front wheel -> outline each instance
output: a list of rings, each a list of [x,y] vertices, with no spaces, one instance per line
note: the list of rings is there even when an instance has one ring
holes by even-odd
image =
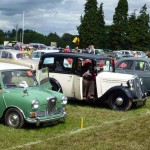
[[[8,109],[5,115],[5,124],[10,127],[17,128],[21,128],[24,124],[25,123],[24,118],[22,114],[18,109],[14,108],[9,108],[11,109]]]
[[[115,91],[117,92],[112,93],[110,96],[108,100],[108,104],[111,109],[119,111],[126,111],[130,109],[132,105],[132,102],[130,98],[124,93],[120,91]]]

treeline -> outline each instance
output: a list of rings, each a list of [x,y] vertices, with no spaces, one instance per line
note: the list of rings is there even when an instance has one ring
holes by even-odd
[[[102,2],[98,8],[97,0],[86,0],[84,11],[84,15],[80,17],[80,24],[77,28],[79,35],[72,35],[68,33],[64,33],[62,37],[58,36],[57,33],[50,33],[47,37],[41,34],[31,30],[24,30],[24,44],[36,42],[41,43],[48,45],[52,42],[57,42],[57,47],[66,47],[67,44],[72,48],[77,46],[80,48],[85,48],[90,45],[94,45],[96,49],[97,48],[102,48],[115,50],[120,49],[144,50],[150,50],[150,20],[149,15],[147,12],[147,8],[146,4],[142,6],[139,12],[135,10],[130,14],[128,14],[128,0],[119,0],[113,16],[113,21],[112,25],[106,25],[104,18],[103,4]],[[4,32],[0,29],[0,42],[2,45],[4,41],[16,40],[21,41],[22,28],[16,31],[14,28],[12,31]],[[73,39],[76,37],[79,37],[80,41],[79,43],[73,43]]]

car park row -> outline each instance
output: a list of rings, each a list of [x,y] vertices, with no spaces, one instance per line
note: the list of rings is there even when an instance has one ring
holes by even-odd
[[[57,50],[41,50],[37,50],[29,57],[26,52],[7,49],[0,51],[0,65],[3,66],[0,70],[1,90],[1,104],[6,104],[1,106],[1,112],[0,114],[6,125],[16,128],[20,128],[26,124],[24,123],[33,123],[37,125],[43,123],[63,120],[64,121],[66,117],[65,107],[67,103],[67,99],[74,98],[83,101],[88,101],[98,103],[106,103],[110,109],[121,111],[125,111],[130,109],[134,106],[142,106],[146,103],[147,97],[150,92],[150,88],[148,83],[150,74],[150,63],[148,58],[126,57],[125,58],[119,57],[118,51],[113,51],[117,58],[118,57],[116,65],[113,58],[109,56],[110,52],[106,55],[100,50],[96,50],[98,51],[97,55],[82,53],[68,53],[60,52]],[[94,73],[94,89],[93,99],[83,95],[83,72],[86,62],[90,62]],[[9,73],[13,78],[13,82],[7,86],[4,84],[4,80],[5,73]],[[134,69],[138,63],[141,70]],[[129,67],[131,68],[134,70],[129,70]],[[1,63],[5,61],[5,64]],[[12,65],[17,64],[19,65]]]

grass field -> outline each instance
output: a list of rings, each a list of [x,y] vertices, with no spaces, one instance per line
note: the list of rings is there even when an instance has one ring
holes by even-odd
[[[76,103],[72,102],[67,105],[67,114],[68,114],[66,122],[55,125],[46,125],[42,127],[37,127],[33,125],[27,126],[22,129],[16,129],[10,128],[1,123],[0,126],[0,149],[5,150],[15,150],[19,149],[24,150],[77,150],[150,150],[150,100],[149,98],[145,106],[125,112],[119,112],[107,109],[108,108],[91,104]],[[81,119],[83,119],[83,128],[81,128]]]

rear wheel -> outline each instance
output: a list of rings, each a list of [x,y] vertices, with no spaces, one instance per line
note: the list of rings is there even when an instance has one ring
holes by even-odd
[[[109,98],[108,103],[109,107],[114,110],[121,111],[126,111],[130,109],[132,105],[132,101],[131,100],[126,94],[121,91],[117,91],[113,93],[112,93]]]
[[[51,82],[50,80],[50,82],[52,86],[52,90],[59,92],[63,93],[62,92],[62,89],[58,82],[56,82],[52,80]]]

